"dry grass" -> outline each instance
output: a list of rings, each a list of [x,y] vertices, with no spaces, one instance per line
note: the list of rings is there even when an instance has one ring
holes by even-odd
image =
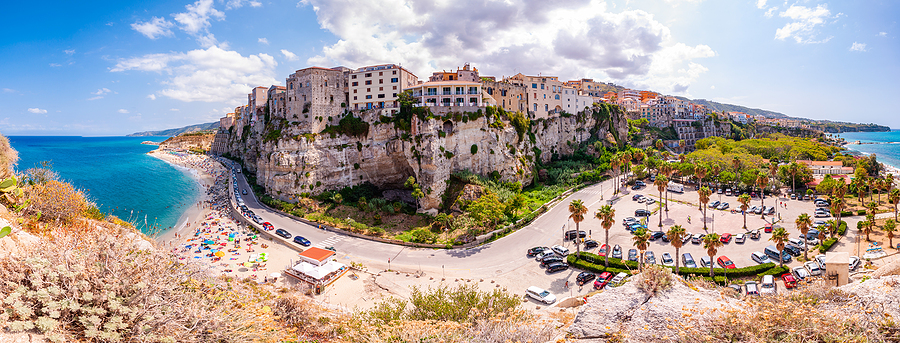
[[[25,198],[29,203],[28,212],[33,214],[39,216],[40,220],[45,222],[52,221],[60,221],[64,223],[71,223],[86,212],[92,205],[86,200],[84,193],[76,189],[71,184],[53,180],[43,183],[39,183],[26,187],[25,192]]]
[[[0,180],[8,178],[13,175],[13,168],[18,161],[18,155],[17,151],[12,148],[7,138],[0,134]]]
[[[674,280],[672,270],[659,265],[648,265],[641,273],[641,277],[636,286],[650,296],[655,296],[658,292],[663,291],[672,287]]]

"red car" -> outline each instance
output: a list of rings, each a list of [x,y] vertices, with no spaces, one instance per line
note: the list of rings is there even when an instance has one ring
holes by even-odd
[[[797,282],[793,274],[789,272],[784,274],[781,277],[787,289],[790,289],[795,287]]]
[[[732,235],[729,233],[723,233],[720,238],[720,241],[725,244],[729,243],[732,238]]]
[[[724,268],[729,269],[734,269],[736,268],[735,264],[727,257],[725,256],[721,256],[717,259],[717,263]]]
[[[771,233],[773,229],[773,225],[771,224],[766,224],[764,228],[764,232],[767,233]]]
[[[264,229],[269,230],[269,231],[274,229],[274,226],[269,222],[264,222],[262,225]]]
[[[609,250],[609,246],[606,244],[602,244],[600,248],[597,251],[597,255],[604,258]]]
[[[613,276],[613,274],[609,272],[604,272],[597,276],[597,277],[594,283],[594,288],[599,290],[603,288],[609,281]]]

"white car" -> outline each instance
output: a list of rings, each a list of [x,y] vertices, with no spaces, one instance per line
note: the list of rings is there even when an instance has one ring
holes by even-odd
[[[566,257],[569,253],[569,249],[566,248],[560,245],[555,245],[550,249],[554,252],[559,255],[563,257]]]
[[[760,264],[762,264],[772,262],[768,257],[767,255],[761,252],[757,251],[751,254],[751,259],[756,262]]]
[[[822,271],[819,267],[817,262],[809,261],[805,263],[804,262],[804,267],[808,270],[810,275],[814,276],[818,276],[822,275]]]
[[[550,256],[554,256],[556,254],[551,250],[545,250],[540,253],[537,254],[535,258],[536,261],[541,261],[545,258]]]
[[[761,282],[760,287],[760,295],[775,295],[777,292],[777,285],[773,275],[764,275]]]
[[[556,297],[548,291],[535,286],[532,286],[527,288],[526,292],[526,296],[530,297],[536,300],[544,303],[548,305],[552,304],[556,301]]]
[[[665,266],[674,267],[675,265],[674,259],[672,257],[669,253],[663,253],[661,257],[662,264]]]
[[[735,243],[741,244],[745,243],[746,239],[746,235],[744,234],[738,234],[734,236]]]
[[[620,272],[609,281],[606,287],[608,288],[611,287],[615,287],[625,279],[628,275],[624,272]]]
[[[824,254],[820,254],[815,256],[815,260],[819,265],[820,269],[824,271],[826,270],[825,257],[825,255]]]
[[[792,271],[795,277],[800,280],[804,280],[809,277],[811,276],[808,270],[803,266],[797,266],[792,269]]]
[[[850,271],[852,271],[859,267],[859,266],[861,262],[860,258],[857,256],[851,256],[849,260],[849,267]]]
[[[796,247],[801,249],[805,249],[806,247],[803,240],[802,240],[798,238],[790,238],[788,241],[788,243]]]

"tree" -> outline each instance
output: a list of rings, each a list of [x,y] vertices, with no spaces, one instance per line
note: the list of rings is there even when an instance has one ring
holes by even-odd
[[[866,241],[871,241],[870,238],[870,233],[871,233],[874,226],[874,221],[875,219],[873,214],[867,214],[866,216],[866,220],[863,228],[864,232],[866,235]]]
[[[580,227],[580,222],[584,220],[584,214],[587,213],[587,207],[584,206],[582,200],[576,199],[571,201],[568,208],[570,213],[569,218],[575,222],[576,226],[576,235],[575,243],[577,251],[576,260],[580,257],[580,233],[579,235]]]
[[[490,223],[492,227],[496,225],[496,220],[503,215],[503,206],[498,197],[492,192],[486,191],[483,195],[468,205],[466,209],[474,220],[486,228]]]
[[[418,211],[419,205],[419,199],[423,198],[425,195],[420,188],[420,186],[418,185],[414,176],[409,176],[405,182],[404,187],[412,189],[412,193],[411,195],[415,198],[416,202],[416,208]]]
[[[749,208],[749,204],[751,200],[750,196],[748,194],[744,193],[738,197],[738,200],[741,204],[740,208],[741,208],[743,216],[743,228],[746,232],[747,229],[746,222],[746,213]]]
[[[895,248],[897,248],[893,246],[892,240],[894,237],[894,233],[897,225],[896,221],[892,219],[888,219],[885,223],[883,227],[883,229],[887,234],[888,239],[889,237],[889,246]]]
[[[707,187],[702,187],[698,192],[699,198],[701,205],[701,209],[703,213],[703,217],[704,229],[705,231],[707,229],[706,222],[706,215],[707,205],[710,199],[710,195],[712,194],[711,190]]]
[[[517,215],[520,210],[526,205],[527,200],[523,194],[519,193],[509,199],[505,206],[505,213],[509,215],[513,216]]]
[[[895,214],[895,222],[897,221],[898,215],[898,204],[900,204],[900,189],[892,189],[889,194],[888,198],[890,203],[893,205]]]
[[[662,192],[666,190],[668,179],[665,175],[658,175],[654,183],[658,190],[660,195],[660,199],[662,202]],[[663,216],[662,206],[660,206],[659,217],[660,217],[659,222],[659,227],[662,227],[662,214]]]
[[[337,204],[341,204],[343,200],[343,198],[341,194],[339,193],[335,193],[332,197],[332,201]]]
[[[626,151],[622,153],[622,162],[621,162],[624,168],[625,175],[627,176],[628,171],[631,169],[631,165],[633,156],[632,156],[631,152],[627,151]]]
[[[765,175],[761,174],[759,174],[756,181],[756,184],[760,191],[761,206],[764,206],[764,190],[768,183],[768,179]]]
[[[609,231],[611,227],[615,221],[615,209],[610,205],[603,206],[595,212],[595,218],[601,221],[601,224],[605,231],[605,243],[607,247],[609,247]],[[607,248],[607,252],[604,257],[605,257],[605,267],[610,267],[608,262],[610,253],[609,248]]]
[[[679,272],[680,256],[679,251],[683,244],[686,232],[684,228],[680,225],[674,225],[665,233],[671,244],[676,250],[675,261],[675,270],[676,276]]]
[[[708,256],[710,257],[710,278],[714,277],[714,273],[713,268],[715,264],[713,261],[715,261],[715,257],[718,248],[724,245],[721,241],[719,235],[715,233],[712,233],[703,237],[703,245],[705,249],[707,249]]]
[[[440,213],[438,213],[435,217],[435,218],[434,222],[438,224],[440,229],[442,230],[446,230],[450,225],[453,220],[453,218],[452,214]]]
[[[707,174],[708,170],[706,166],[702,165],[699,165],[695,167],[694,174],[699,180],[698,187],[702,187],[702,183],[703,179]]]
[[[644,228],[640,228],[635,230],[632,238],[634,246],[640,251],[639,262],[639,271],[643,272],[642,271],[644,262],[644,254],[647,248],[650,237],[649,231]]]
[[[792,192],[796,192],[796,184],[798,181],[801,185],[813,181],[813,175],[811,169],[805,164],[793,162],[787,165],[783,165],[778,168],[777,177],[780,180],[785,183],[791,182],[792,188]]]
[[[785,228],[781,227],[775,227],[772,232],[772,234],[769,240],[776,243],[776,248],[779,252],[779,262],[780,266],[783,266],[783,258],[785,242],[789,239],[789,234]]]
[[[796,226],[800,231],[803,237],[804,243],[804,258],[808,260],[808,255],[807,234],[812,224],[812,221],[810,217],[807,213],[801,213],[795,221]]]
[[[619,186],[620,188],[620,183],[618,177],[620,165],[620,159],[618,153],[611,158],[610,163],[611,170],[613,171],[614,175],[614,194],[618,194]]]

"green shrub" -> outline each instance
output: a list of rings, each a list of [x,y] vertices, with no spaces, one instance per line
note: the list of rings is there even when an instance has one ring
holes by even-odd
[[[832,237],[834,238],[829,238],[825,240],[818,246],[819,252],[824,254],[826,252],[836,243],[837,239],[836,237]]]
[[[866,215],[866,210],[858,210],[857,213],[857,215]]]
[[[841,211],[841,216],[844,217],[852,216],[854,214],[850,211]]]
[[[759,274],[760,276],[767,275],[773,275],[778,276],[788,272],[790,268],[786,266],[776,266],[763,273]]]
[[[475,144],[473,144],[470,149],[470,150],[473,155],[477,154],[478,150],[478,146]]]
[[[733,269],[725,271],[720,268],[715,268],[715,273],[732,278],[759,275],[778,266],[774,263],[763,264]],[[613,258],[609,258],[609,268],[638,270],[638,262]],[[604,268],[604,258],[595,254],[587,252],[582,252],[579,261],[598,266],[594,268]],[[709,274],[709,268],[690,268],[682,267],[678,269],[680,275],[695,275],[700,276]],[[574,255],[569,255],[573,257],[569,260],[574,260]]]
[[[395,320],[468,322],[486,318],[493,318],[499,314],[513,310],[522,303],[521,296],[498,289],[488,292],[480,291],[477,285],[471,284],[466,284],[453,288],[444,285],[434,289],[430,288],[424,291],[414,286],[410,295],[410,301],[392,298],[384,302],[377,304],[375,308],[367,312],[370,317],[386,323]]]
[[[369,124],[361,119],[351,115],[347,115],[339,121],[338,126],[327,126],[321,133],[327,133],[333,136],[340,134],[350,136],[363,137],[368,134]]]

